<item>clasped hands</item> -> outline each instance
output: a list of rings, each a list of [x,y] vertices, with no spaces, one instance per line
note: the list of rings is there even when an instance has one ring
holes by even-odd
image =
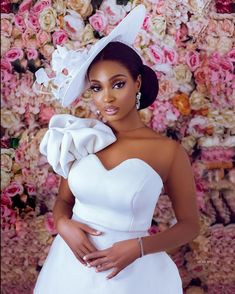
[[[141,253],[140,252],[140,247],[137,239],[128,239],[130,240],[125,240],[114,243],[112,247],[102,250],[98,250],[94,252],[87,254],[82,259],[87,263],[89,267],[96,267],[96,271],[99,272],[107,270],[113,268],[113,272],[105,278],[110,279],[117,275],[120,271],[140,257]]]

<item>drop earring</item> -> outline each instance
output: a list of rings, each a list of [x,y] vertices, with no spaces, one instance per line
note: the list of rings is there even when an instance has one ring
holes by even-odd
[[[140,107],[140,102],[141,96],[141,92],[139,91],[136,95],[136,105],[137,111]]]

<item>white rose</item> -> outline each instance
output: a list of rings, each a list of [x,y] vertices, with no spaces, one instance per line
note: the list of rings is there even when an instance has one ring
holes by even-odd
[[[67,3],[68,8],[69,8],[75,11],[81,15],[84,19],[91,15],[93,10],[93,8],[90,0],[78,0],[80,1],[74,0],[68,0]]]
[[[8,148],[10,149],[4,148],[2,148],[1,151],[1,167],[4,171],[9,172],[11,171],[12,167],[12,159],[14,155],[15,152],[13,148]]]
[[[5,170],[1,169],[1,190],[2,190],[7,187],[10,183],[11,181],[12,176],[13,178],[13,174],[11,173],[6,172]]]
[[[83,31],[85,26],[82,18],[81,15],[76,12],[72,10],[67,10],[67,14],[68,13],[64,18],[65,24],[64,30],[68,33],[69,37],[73,40],[79,40]]]
[[[173,72],[176,79],[180,84],[188,83],[190,82],[192,78],[192,74],[191,72],[186,65],[180,64],[178,65],[177,65],[173,68]]]
[[[54,0],[53,3],[53,7],[59,15],[64,15],[66,12],[66,1],[60,0]]]
[[[202,95],[202,93],[195,90],[191,95],[189,99],[190,103],[192,109],[197,110],[208,107],[209,103],[208,100],[205,99],[204,95]]]
[[[13,39],[11,38],[9,38],[5,36],[2,33],[1,35],[1,56],[3,56],[5,52],[6,53],[11,47],[11,46]]]
[[[116,0],[104,0],[101,5],[99,9],[104,12],[108,19],[110,25],[115,25],[119,23],[126,15],[126,11],[125,10],[121,5],[117,5],[116,2]]]
[[[56,25],[56,20],[57,14],[54,8],[50,7],[45,7],[47,8],[43,9],[39,16],[39,22],[42,29],[48,32],[52,32],[54,29]]]
[[[19,124],[20,126],[20,115],[16,113],[6,109],[1,109],[1,119],[2,127],[8,129],[15,129]]]
[[[221,36],[218,41],[217,44],[217,50],[223,55],[227,53],[232,49],[233,45],[233,38],[232,38],[225,36]]]
[[[163,39],[165,35],[166,31],[166,20],[164,16],[159,15],[151,18],[149,24],[151,33],[153,34],[155,38],[159,39]]]

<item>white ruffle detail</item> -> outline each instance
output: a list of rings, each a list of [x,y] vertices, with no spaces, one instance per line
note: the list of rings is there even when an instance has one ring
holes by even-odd
[[[51,119],[49,123],[49,128],[45,134],[40,144],[40,152],[47,157],[47,160],[52,167],[54,171],[65,178],[67,178],[72,164],[75,160],[79,160],[89,154],[98,152],[117,140],[111,128],[106,125],[97,119],[87,118],[80,118],[67,114],[56,114]]]

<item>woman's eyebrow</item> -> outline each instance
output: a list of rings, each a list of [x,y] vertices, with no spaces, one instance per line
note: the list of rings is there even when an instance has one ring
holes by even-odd
[[[113,76],[109,78],[109,81],[121,76],[126,77],[126,75],[122,74],[115,74],[117,75],[113,75]],[[93,79],[91,80],[89,81],[91,82],[100,82],[100,81]]]

